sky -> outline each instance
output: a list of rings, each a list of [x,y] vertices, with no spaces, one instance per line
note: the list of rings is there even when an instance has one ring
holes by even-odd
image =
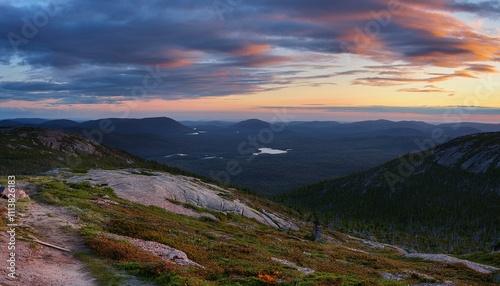
[[[236,120],[254,118],[270,120],[279,112],[294,120],[320,120],[353,121],[377,119],[404,120],[418,120],[436,123],[470,121],[500,123],[500,2],[495,0],[313,0],[130,0],[116,1],[90,0],[51,0],[40,1],[0,0],[0,118],[16,118],[23,117],[85,119],[108,118],[136,118],[165,116],[180,120]]]

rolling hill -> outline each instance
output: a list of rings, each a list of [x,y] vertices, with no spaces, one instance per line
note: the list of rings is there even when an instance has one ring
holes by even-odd
[[[261,120],[255,119],[250,119],[239,122],[227,127],[229,129],[231,129],[239,131],[258,131],[264,128],[268,128],[269,127],[269,123]]]
[[[133,119],[123,118],[125,119],[117,118],[113,118],[94,120],[83,122],[77,126],[80,128],[89,129],[100,129],[104,121],[111,126],[112,130],[109,131],[112,132],[122,134],[152,134],[162,136],[185,134],[193,131],[194,130],[170,118],[164,117],[156,117],[154,118]]]

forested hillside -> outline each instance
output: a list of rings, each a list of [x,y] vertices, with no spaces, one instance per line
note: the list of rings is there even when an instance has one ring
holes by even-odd
[[[292,193],[282,196],[278,199],[297,209],[309,212],[315,218],[332,228],[354,234],[404,246],[415,251],[433,251],[458,253],[479,250],[492,250],[499,247],[500,237],[500,165],[498,156],[500,147],[500,133],[486,133],[457,138],[434,149],[407,155],[365,172],[334,180],[327,181],[300,189]]]

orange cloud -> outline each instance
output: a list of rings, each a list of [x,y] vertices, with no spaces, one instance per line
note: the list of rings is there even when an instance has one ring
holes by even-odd
[[[398,25],[413,30],[418,34],[430,39],[428,44],[429,48],[428,51],[423,51],[421,55],[410,55],[409,61],[416,64],[429,64],[444,67],[458,67],[464,62],[490,61],[499,50],[500,38],[486,35],[475,30],[475,28],[458,19],[449,13],[443,12],[431,12],[427,3],[421,7],[419,3],[408,5],[404,12],[395,19]],[[441,7],[450,1],[439,1],[435,4]],[[425,22],[421,19],[425,16]],[[440,9],[447,10],[442,7]]]
[[[498,72],[495,66],[484,64],[470,64],[468,68],[466,68],[466,70],[471,71],[483,73],[496,73]]]
[[[440,87],[430,84],[425,86],[421,88],[414,88],[416,87],[400,89],[399,88],[398,92],[420,93],[448,93],[449,96],[454,96],[455,94],[455,92],[454,91],[446,90]]]
[[[236,55],[241,56],[248,56],[262,53],[269,50],[271,46],[267,45],[262,45],[254,44],[250,44],[239,50],[235,52]]]
[[[201,58],[198,52],[194,51],[190,51],[175,49],[171,49],[162,53],[162,57],[165,57],[165,60],[158,64],[162,67],[171,68],[175,68],[188,66],[192,65]]]
[[[427,83],[440,82],[448,80],[454,78],[458,77],[473,78],[477,78],[466,71],[461,70],[457,70],[452,74],[430,73],[428,75],[434,75],[433,77],[423,78],[417,78],[395,77],[371,77],[359,78],[353,81],[352,84],[357,85],[382,86],[391,86],[404,85],[404,84],[420,82]]]
[[[478,62],[494,60],[500,52],[500,37],[494,37],[478,32],[476,28],[455,17],[450,11],[450,0],[439,0],[432,3],[428,1],[407,3],[402,0],[403,9],[397,13],[391,13],[387,10],[367,15],[358,12],[354,13],[348,13],[349,16],[366,17],[360,20],[348,20],[355,24],[343,32],[338,39],[345,45],[342,49],[352,54],[365,55],[377,61],[384,62],[390,62],[397,58],[416,66],[426,65],[453,68],[461,67],[464,62]],[[482,71],[476,68],[476,72],[493,72],[486,69]],[[341,26],[343,22],[334,22]]]
[[[195,61],[192,59],[177,59],[179,60],[175,60],[163,63],[160,64],[161,67],[174,68],[183,67],[193,65]]]

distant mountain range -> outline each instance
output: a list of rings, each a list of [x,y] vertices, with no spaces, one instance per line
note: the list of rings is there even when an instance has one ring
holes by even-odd
[[[345,177],[308,186],[283,195],[280,200],[291,206],[314,213],[321,220],[333,228],[355,234],[409,247],[418,251],[465,252],[497,249],[500,245],[500,132],[475,134],[458,138],[424,151],[409,154],[372,169]]]
[[[152,134],[164,136],[168,136],[174,134],[182,134],[194,130],[170,118],[164,117],[157,117],[155,118],[133,119],[110,118],[80,122],[64,119],[53,120],[35,119],[16,119],[0,120],[0,127],[19,126],[34,126],[58,129],[68,129],[71,131],[90,130],[94,129],[103,131],[109,133],[113,132],[123,134]]]
[[[290,130],[299,131],[304,130],[304,126],[310,129],[318,129],[331,135],[343,136],[364,137],[389,136],[395,137],[412,136],[425,136],[433,132],[433,130],[439,129],[444,133],[450,137],[454,137],[483,132],[489,132],[500,131],[500,124],[465,123],[455,124],[441,124],[435,125],[417,121],[399,121],[397,122],[385,120],[374,120],[372,121],[365,121],[349,123],[327,122],[306,122],[300,123],[292,122],[289,127]]]
[[[148,133],[167,136],[173,133],[192,132],[193,128],[200,129],[211,128],[241,130],[257,130],[269,127],[270,123],[257,119],[250,119],[242,121],[236,123],[224,121],[183,121],[182,123],[167,117],[156,117],[154,118],[133,119],[123,118],[107,118],[80,122],[64,119],[59,119],[53,120],[37,118],[21,118],[0,120],[0,127],[15,126],[37,126],[55,128],[72,128],[99,129],[103,121],[114,127],[113,132],[125,134],[131,134]],[[288,130],[306,132],[313,129],[317,129],[340,135],[356,135],[363,136],[368,132],[374,132],[389,133],[394,136],[403,135],[397,132],[397,130],[412,130],[425,133],[432,129],[441,128],[447,133],[464,135],[465,133],[494,132],[500,132],[500,124],[477,123],[471,122],[452,123],[440,124],[435,125],[419,121],[406,121],[371,120],[349,123],[341,123],[334,121],[299,121],[285,122]]]
[[[185,121],[181,123],[166,117],[132,119],[112,118],[80,122],[68,120],[24,119],[1,120],[0,126],[44,127],[67,131],[82,135],[111,147],[120,149],[136,155],[207,177],[218,179],[228,184],[251,189],[264,194],[273,194],[320,181],[347,175],[374,167],[396,157],[420,149],[415,142],[431,138],[436,134],[440,134],[448,140],[465,135],[483,132],[500,131],[500,124],[463,123],[434,125],[423,122],[378,120],[349,123],[341,123],[333,121],[289,122],[281,122],[276,125],[257,119],[251,119],[239,122],[211,121]],[[277,155],[266,154],[255,158],[251,155],[258,152],[258,148],[272,148],[284,151]],[[238,164],[236,170],[241,170],[235,175],[227,173],[228,164]],[[175,156],[183,153],[187,156]]]

